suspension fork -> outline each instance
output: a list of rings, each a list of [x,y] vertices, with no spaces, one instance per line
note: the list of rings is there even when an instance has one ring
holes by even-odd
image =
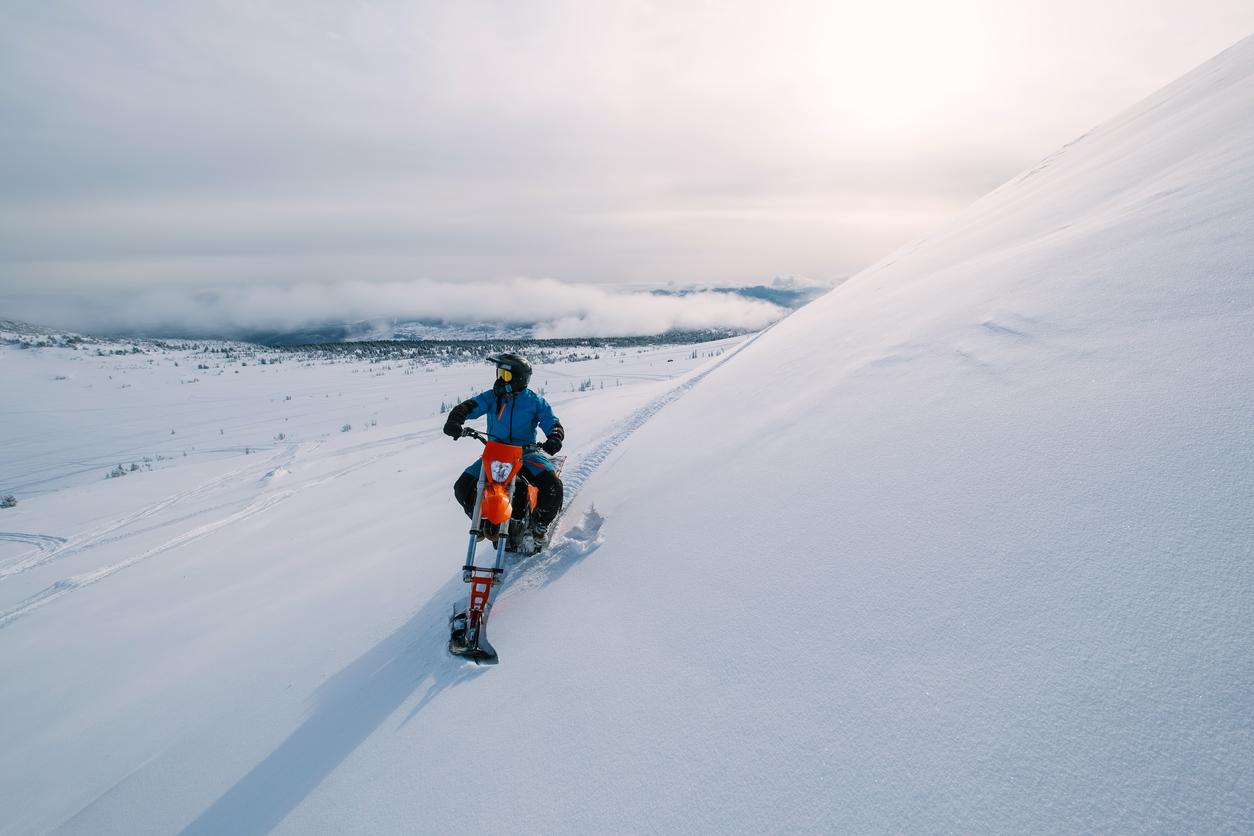
[[[486,466],[482,464],[477,485],[477,497],[472,519],[473,526],[470,531],[466,563],[463,567],[463,580],[471,585],[467,610],[467,620],[468,636],[477,641],[478,628],[485,618],[494,581],[504,573],[504,559],[511,516],[498,526],[498,533],[495,560],[491,568],[476,566],[474,562],[482,511],[481,507],[484,489],[486,485]],[[508,496],[512,498],[517,474],[507,485]]]
[[[482,518],[482,501],[486,484],[486,466],[481,460],[479,477],[477,482],[475,503],[471,518],[472,522],[469,534],[469,540],[463,575],[463,580],[469,582],[471,571],[474,565],[475,554],[478,540],[478,536]]]

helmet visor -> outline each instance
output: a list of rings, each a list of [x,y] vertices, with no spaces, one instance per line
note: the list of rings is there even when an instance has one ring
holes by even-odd
[[[501,367],[497,367],[497,377],[502,380],[508,383],[513,379],[513,373],[509,369]]]

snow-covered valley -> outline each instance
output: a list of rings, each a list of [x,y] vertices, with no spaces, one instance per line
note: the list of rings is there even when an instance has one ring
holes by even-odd
[[[539,368],[535,375],[569,431],[568,509],[550,552],[512,567],[492,614],[500,666],[479,669],[445,654],[446,616],[459,596],[464,524],[449,487],[479,451],[441,436],[439,406],[486,387],[487,367],[233,361],[221,369],[190,354],[94,356],[89,348],[0,349],[4,394],[0,492],[19,496],[0,518],[0,833],[787,832],[1250,832],[1254,826],[1254,245],[1254,40],[1249,38],[980,200],[947,227],[895,253],[759,335],[712,345],[664,347]]]

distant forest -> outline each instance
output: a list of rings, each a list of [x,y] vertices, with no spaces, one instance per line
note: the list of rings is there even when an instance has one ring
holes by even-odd
[[[307,355],[346,356],[375,359],[423,359],[446,363],[477,359],[491,353],[510,351],[526,354],[535,362],[552,362],[575,359],[590,359],[591,353],[601,349],[627,349],[646,346],[702,343],[737,336],[745,332],[726,329],[707,329],[648,336],[590,338],[526,339],[404,340],[387,340],[315,343],[287,346],[266,346],[267,350],[274,353],[291,353]]]

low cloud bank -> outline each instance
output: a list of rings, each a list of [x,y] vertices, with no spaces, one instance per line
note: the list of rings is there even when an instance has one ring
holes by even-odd
[[[532,323],[536,337],[629,336],[711,328],[757,330],[784,316],[784,307],[723,292],[701,291],[683,295],[666,295],[541,279],[521,278],[497,282],[350,282],[333,284],[233,285],[213,289],[163,288],[99,295],[88,292],[69,297],[64,291],[57,298],[34,296],[5,303],[19,319],[90,333],[226,336],[265,331],[287,331],[338,322],[366,320],[426,320],[453,324]]]

